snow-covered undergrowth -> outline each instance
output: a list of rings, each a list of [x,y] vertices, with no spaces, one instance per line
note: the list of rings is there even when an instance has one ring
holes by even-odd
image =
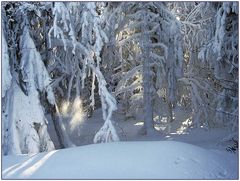
[[[137,142],[120,142],[101,144],[90,145],[42,153],[33,155],[3,156],[2,175],[3,179],[79,179],[236,179],[238,176],[237,155],[224,152],[215,152],[199,147],[184,143],[172,141],[141,141]]]

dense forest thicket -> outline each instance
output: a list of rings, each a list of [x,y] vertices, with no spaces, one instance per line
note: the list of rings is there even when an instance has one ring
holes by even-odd
[[[50,120],[53,125],[59,142],[62,148],[74,146],[63,123],[63,114],[68,112],[72,117],[72,124],[82,119],[88,119],[96,109],[101,108],[104,123],[94,137],[93,143],[111,142],[120,140],[116,130],[113,113],[120,107],[126,118],[130,117],[143,120],[144,124],[139,134],[156,134],[155,124],[159,124],[155,118],[167,117],[166,121],[170,124],[175,121],[174,108],[179,107],[183,110],[191,110],[191,127],[203,127],[209,130],[216,127],[228,128],[231,133],[226,139],[238,139],[238,11],[238,2],[69,2],[2,2],[1,10],[2,18],[2,125],[2,146],[4,154],[36,153],[56,149],[47,130]],[[52,118],[46,117],[47,113]]]

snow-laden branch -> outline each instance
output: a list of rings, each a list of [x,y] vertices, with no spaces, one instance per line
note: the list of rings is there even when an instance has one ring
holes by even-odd
[[[53,31],[53,36],[56,38],[61,38],[63,42],[64,46],[64,48],[65,52],[67,47],[66,43],[65,38],[66,40],[65,33],[66,32],[68,32],[68,36],[72,39],[71,40],[73,47],[72,51],[74,55],[75,54],[76,40],[73,27],[71,21],[68,9],[66,7],[63,2],[55,2],[55,4],[53,10],[54,19],[53,21],[53,25],[49,31],[48,36],[49,36],[50,44],[50,48],[52,44],[51,39],[51,35]],[[58,23],[60,20],[63,24],[63,29],[60,27],[59,27]]]
[[[114,127],[112,124],[111,119],[113,111],[115,111],[117,108],[116,101],[114,97],[110,94],[106,87],[106,83],[107,84],[98,66],[96,68],[94,65],[93,54],[94,53],[90,54],[88,58],[89,64],[88,64],[97,77],[99,90],[99,94],[101,99],[103,115],[103,118],[105,122],[103,126],[101,128],[96,134],[94,138],[94,143],[105,142],[119,141],[119,139]]]
[[[25,26],[23,30],[22,36],[20,38],[20,47],[21,55],[19,80],[20,88],[15,79],[13,82],[11,87],[12,91],[9,95],[9,101],[11,101],[11,110],[8,110],[9,117],[9,123],[7,126],[8,131],[5,140],[7,151],[6,149],[6,154],[37,153],[43,151],[49,151],[54,149],[54,146],[51,140],[47,131],[47,122],[42,108],[40,102],[39,96],[39,92],[47,92],[47,98],[50,104],[54,104],[55,100],[50,84],[51,81],[47,71],[41,58],[40,53],[36,49],[35,45],[30,35],[27,27]]]
[[[94,102],[95,76],[97,77],[100,99],[101,97],[102,108],[103,114],[103,118],[105,122],[103,126],[96,135],[94,139],[94,143],[101,142],[118,141],[119,139],[116,132],[114,127],[111,121],[112,112],[117,109],[116,105],[116,101],[114,97],[110,94],[106,87],[106,82],[104,76],[100,70],[100,66],[101,60],[100,53],[104,44],[109,41],[105,33],[101,27],[101,20],[96,11],[96,7],[94,2],[90,2],[85,4],[85,9],[82,13],[83,19],[82,26],[81,43],[77,41],[74,36],[74,32],[70,33],[72,34],[71,40],[67,40],[65,37],[61,36],[61,32],[67,32],[69,28],[72,32],[71,26],[72,27],[68,10],[63,3],[58,3],[54,8],[54,20],[56,21],[59,19],[63,21],[63,27],[58,26],[57,22],[55,22],[49,32],[49,36],[53,30],[55,32],[54,37],[56,38],[52,42],[52,46],[64,46],[65,52],[67,48],[72,48],[78,50],[72,53],[79,53],[83,55],[82,64],[81,74],[82,88],[84,88],[84,81],[86,77],[86,69],[87,67],[91,69],[93,74],[91,97],[90,95],[91,105],[94,106]],[[70,79],[70,87],[71,85],[72,79]],[[59,41],[60,37],[62,41]]]
[[[118,42],[119,47],[120,46],[123,46],[127,43],[133,40],[140,39],[142,35],[142,33],[136,33]],[[159,25],[154,26],[151,30],[150,30],[145,33],[150,34],[151,34],[155,32],[156,32],[156,31],[159,27]]]
[[[134,76],[138,74],[142,74],[142,65],[140,65],[133,68],[133,69],[124,74],[123,78],[120,81],[117,86],[115,91],[115,95],[117,95],[121,93],[122,91],[123,93],[123,89],[127,89],[126,86],[126,84],[130,78],[131,79]]]
[[[2,97],[4,97],[7,91],[10,87],[11,86],[12,76],[10,72],[9,58],[8,49],[7,43],[3,32],[2,34],[2,68],[3,66],[2,71]]]

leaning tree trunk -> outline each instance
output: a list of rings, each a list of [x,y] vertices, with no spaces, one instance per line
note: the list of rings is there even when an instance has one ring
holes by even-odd
[[[69,147],[73,147],[75,146],[70,139],[67,133],[66,129],[62,120],[58,106],[55,103],[56,112],[54,118],[53,116],[53,121],[56,132],[57,135],[59,140],[60,146],[64,147],[65,148]]]
[[[50,113],[52,118],[54,129],[56,133],[58,143],[60,148],[66,148],[75,146],[70,139],[63,122],[62,117],[60,113],[59,109],[56,103],[54,104],[56,105],[49,105]]]
[[[57,140],[59,144],[60,149],[63,148],[65,148],[64,143],[61,132],[60,126],[58,122],[58,119],[56,115],[55,110],[54,111],[55,112],[51,111],[50,113],[52,118],[54,129],[56,133],[57,137]],[[55,107],[53,108],[55,109]]]

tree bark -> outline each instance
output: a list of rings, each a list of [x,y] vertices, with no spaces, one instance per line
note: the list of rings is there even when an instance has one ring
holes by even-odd
[[[143,36],[142,41],[142,58],[143,64],[143,90],[144,110],[144,121],[143,134],[148,134],[154,132],[153,113],[153,99],[152,101],[153,93],[153,85],[151,68],[151,64],[149,43],[149,35],[147,34],[148,30],[147,25],[147,17],[145,13],[144,18],[144,23],[142,27]]]
[[[51,115],[53,122],[54,128],[56,133],[60,148],[65,148],[62,137],[60,131],[60,127],[58,122],[57,119],[56,113],[51,111]]]
[[[66,129],[63,122],[62,123],[62,119],[60,115],[59,110],[57,106],[58,105],[55,105],[55,109],[54,113],[50,113],[52,114],[52,118],[54,126],[59,142],[61,148],[64,148],[71,147],[75,146],[71,141],[66,131]]]

